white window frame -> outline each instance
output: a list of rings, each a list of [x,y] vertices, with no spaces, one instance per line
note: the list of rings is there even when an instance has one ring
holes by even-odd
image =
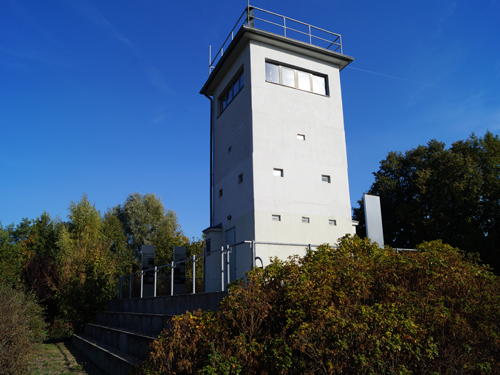
[[[242,68],[235,76],[231,81],[231,82],[228,86],[222,93],[219,97],[219,103],[220,111],[219,109],[220,115],[225,110],[243,88],[244,86],[244,71]]]
[[[303,91],[314,93],[318,95],[327,96],[329,95],[328,88],[328,76],[318,73],[270,61],[265,61],[266,81],[272,83],[294,88]],[[279,77],[270,78],[271,66],[274,72],[278,67]],[[305,75],[309,75],[309,88],[302,86],[304,81],[303,79]],[[291,72],[293,72],[293,83],[289,81]],[[323,82],[323,85],[320,85],[319,82]]]

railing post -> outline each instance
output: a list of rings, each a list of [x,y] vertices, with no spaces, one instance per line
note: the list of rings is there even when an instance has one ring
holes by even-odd
[[[251,9],[249,5],[247,7],[247,24],[248,26],[253,28],[254,26],[254,11],[253,6]]]
[[[284,37],[286,37],[286,19],[287,18],[283,17],[284,27]]]
[[[140,291],[140,298],[143,298],[143,284],[144,270],[141,270],[141,276]]]
[[[225,282],[224,284],[225,279],[224,274],[224,248],[225,247],[221,246],[221,291],[224,291],[225,289]]]
[[[256,251],[255,247],[256,245],[254,240],[252,240],[252,245],[251,243],[252,249],[252,269],[254,269],[256,265]]]
[[[174,261],[172,261],[171,266],[171,295],[175,294],[174,293],[174,270],[175,264],[174,266]]]
[[[154,269],[154,278],[153,297],[156,297],[157,287],[157,266],[155,266]]]
[[[309,32],[309,39],[311,45],[312,43],[311,30],[311,26],[309,25],[308,24]]]
[[[130,275],[129,278],[129,299],[131,299],[132,291],[132,275]]]
[[[196,279],[196,273],[195,275],[196,269],[196,257],[194,254],[192,257],[192,263],[193,261],[192,268],[192,293],[195,294],[196,292],[196,285],[195,287]]]
[[[121,276],[119,279],[119,298],[121,301],[122,297],[122,289],[123,281]]]
[[[225,245],[227,246],[226,257],[226,270],[227,276],[226,274],[227,280],[227,284],[231,283],[230,282],[230,254],[233,250],[233,248],[229,246],[231,245]]]

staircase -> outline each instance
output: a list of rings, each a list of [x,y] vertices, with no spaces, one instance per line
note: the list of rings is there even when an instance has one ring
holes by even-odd
[[[163,329],[168,327],[172,316],[183,314],[187,311],[193,312],[199,309],[216,311],[221,300],[226,296],[228,292],[214,292],[207,293],[131,299],[113,300],[108,303],[108,310],[104,312],[98,312],[95,323],[87,323],[82,334],[72,336],[72,343],[90,358],[99,367],[112,375],[127,375],[129,371],[146,358],[149,345],[156,339]]]

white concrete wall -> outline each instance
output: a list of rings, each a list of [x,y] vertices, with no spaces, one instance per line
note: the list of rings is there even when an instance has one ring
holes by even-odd
[[[326,63],[255,42],[250,42],[252,80],[252,109],[254,184],[256,239],[260,241],[311,243],[336,242],[339,237],[353,232],[347,173],[347,163],[339,72],[337,65]],[[328,76],[328,97],[264,81],[266,59],[301,69],[319,73]],[[273,177],[273,168],[284,169],[284,178]],[[282,215],[282,222],[272,222],[272,214]],[[322,182],[321,175],[330,175],[331,183]],[[302,216],[311,218],[309,224],[302,223]],[[305,134],[305,141],[297,140],[297,134]],[[337,220],[337,226],[329,226],[329,219]]]
[[[213,161],[214,169],[214,187],[213,191],[214,225],[227,222],[227,216],[238,217],[253,210],[252,155],[251,132],[251,119],[249,51],[245,49],[233,62],[214,91],[213,105],[215,106],[213,124],[214,128],[213,147],[214,157]],[[242,67],[244,68],[244,87],[221,114],[219,106],[219,98]],[[244,182],[238,185],[238,176],[243,172]],[[224,196],[219,197],[219,191],[222,187]],[[231,152],[227,151],[231,146]]]

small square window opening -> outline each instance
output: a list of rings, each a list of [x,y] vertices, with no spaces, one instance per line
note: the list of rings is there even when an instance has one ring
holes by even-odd
[[[302,217],[302,223],[309,223],[310,221],[309,217]]]
[[[238,182],[239,184],[243,182],[243,174],[240,174],[238,177]]]
[[[284,176],[284,172],[283,169],[279,169],[275,168],[273,170],[273,176],[278,177],[282,177]]]
[[[337,225],[336,220],[334,220],[330,219],[329,221],[329,225],[337,226],[335,225]]]
[[[305,141],[305,135],[303,134],[297,134],[297,138],[298,140],[302,140]]]
[[[228,153],[231,152],[232,148],[230,145],[228,148]]]
[[[272,221],[281,221],[281,215],[272,215]]]
[[[222,197],[223,195],[223,189],[220,189],[219,192],[219,197]]]
[[[328,175],[322,175],[322,182],[330,183],[331,181],[330,176]]]

